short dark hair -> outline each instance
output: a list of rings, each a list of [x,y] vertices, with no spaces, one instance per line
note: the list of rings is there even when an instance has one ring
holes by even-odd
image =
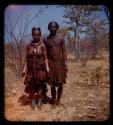
[[[56,21],[53,21],[49,22],[48,26],[48,30],[49,30],[52,23],[56,24],[57,30],[59,27],[59,26],[57,22]]]
[[[38,28],[33,27],[31,31],[32,31],[32,35],[34,31],[37,30],[40,32],[40,36],[41,34],[41,30],[38,26]]]

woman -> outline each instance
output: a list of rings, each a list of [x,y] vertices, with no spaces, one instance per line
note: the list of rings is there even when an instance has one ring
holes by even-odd
[[[29,94],[29,96],[31,99],[32,103],[31,107],[34,109],[35,108],[36,100],[38,100],[38,104],[39,108],[41,105],[41,101],[43,97],[42,88],[42,86],[46,80],[47,76],[47,73],[49,73],[49,71],[47,55],[45,44],[44,45],[43,40],[42,42],[40,38],[41,36],[41,32],[40,28],[34,28],[36,27],[32,28],[32,34],[33,40],[27,45],[26,50],[26,61],[23,72],[23,75],[25,75],[25,79],[24,84],[26,85],[25,92]]]

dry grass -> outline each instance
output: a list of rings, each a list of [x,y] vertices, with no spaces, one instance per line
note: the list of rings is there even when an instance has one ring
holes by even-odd
[[[86,66],[87,67],[83,67],[78,63],[74,62],[74,57],[70,55],[68,55],[68,73],[67,82],[64,86],[64,89],[61,101],[64,105],[63,107],[59,106],[54,108],[49,104],[47,104],[43,105],[42,110],[39,110],[37,107],[35,111],[31,111],[30,105],[22,105],[19,101],[18,103],[19,98],[23,95],[24,101],[26,100],[26,96],[24,92],[23,78],[17,81],[17,79],[11,71],[7,68],[5,70],[5,116],[7,120],[12,121],[98,121],[107,120],[109,117],[109,101],[110,103],[109,95],[110,91],[109,90],[109,65],[108,54],[104,52],[104,59],[98,60],[89,60]],[[94,82],[92,82],[92,74],[95,74],[96,68],[100,67],[101,66],[100,72],[99,83],[98,85],[95,79],[94,77]],[[48,92],[48,96],[52,96],[50,94],[50,87],[48,86],[49,91]]]

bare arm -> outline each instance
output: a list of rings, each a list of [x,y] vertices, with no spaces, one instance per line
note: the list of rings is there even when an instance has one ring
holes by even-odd
[[[43,44],[43,51],[45,63],[47,72],[49,72],[49,67],[47,55],[47,50],[45,44]]]
[[[26,61],[23,69],[23,73],[27,72],[26,71]]]
[[[46,68],[47,72],[51,71],[49,70],[48,59],[45,59]]]
[[[61,45],[62,51],[63,61],[66,68],[67,68],[67,54],[65,45],[65,41],[66,40],[62,39],[62,44]]]
[[[22,76],[24,76],[26,72],[27,66],[27,58],[26,60],[27,56],[28,46],[26,48],[26,54],[24,67],[22,72]]]

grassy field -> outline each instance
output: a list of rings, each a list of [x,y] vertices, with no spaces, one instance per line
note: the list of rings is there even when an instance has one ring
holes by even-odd
[[[67,81],[65,85],[64,86],[63,94],[61,100],[61,102],[65,105],[63,106],[58,106],[54,108],[49,104],[47,104],[43,105],[42,109],[40,110],[36,107],[35,111],[31,110],[29,103],[24,92],[24,87],[23,80],[25,79],[21,78],[22,79],[18,80],[11,70],[7,67],[5,69],[5,118],[10,121],[100,121],[107,120],[109,117],[110,90],[109,75],[109,57],[108,53],[104,52],[103,55],[104,58],[101,59],[91,60],[88,61],[86,66],[84,67],[83,67],[78,63],[74,61],[74,57],[72,55],[68,55],[68,68]],[[101,65],[100,72],[99,83],[96,82],[96,77],[93,77],[94,74],[99,74],[95,72]],[[50,92],[50,88],[48,85],[48,96],[51,96]]]

